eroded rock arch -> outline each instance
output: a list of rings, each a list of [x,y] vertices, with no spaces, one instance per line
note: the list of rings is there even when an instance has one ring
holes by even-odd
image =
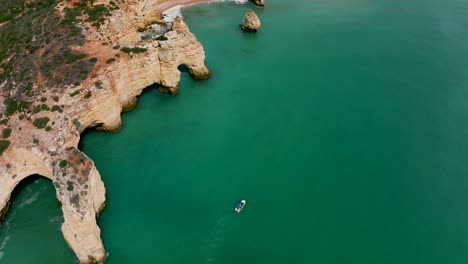
[[[93,163],[86,155],[74,147],[70,147],[58,153],[52,152],[43,152],[36,148],[27,149],[13,148],[10,153],[15,155],[14,162],[6,162],[7,166],[0,168],[0,210],[2,219],[8,209],[12,192],[19,183],[32,175],[39,175],[51,180],[56,190],[56,195],[61,204],[64,217],[64,222],[61,228],[65,239],[71,248],[77,253],[80,260],[96,260],[101,261],[105,258],[103,245],[100,236],[100,230],[96,222],[96,215],[104,208],[105,198],[105,189],[100,176]]]

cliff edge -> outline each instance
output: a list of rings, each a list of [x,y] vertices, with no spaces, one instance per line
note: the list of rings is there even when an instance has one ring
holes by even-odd
[[[0,8],[0,26],[0,147],[0,220],[7,213],[11,192],[20,181],[31,175],[38,174],[50,179],[55,186],[57,198],[61,202],[64,219],[61,232],[81,263],[105,260],[105,252],[96,218],[105,205],[105,188],[99,173],[92,160],[77,148],[81,132],[89,126],[108,131],[118,130],[121,125],[120,112],[133,108],[137,97],[145,87],[158,83],[161,90],[175,95],[180,77],[179,65],[185,64],[194,78],[208,78],[210,74],[204,63],[205,56],[203,48],[190,31],[181,17],[177,17],[164,34],[144,38],[141,33],[152,23],[162,23],[161,12],[171,6],[189,1],[128,0],[113,1],[99,0],[93,1],[79,0],[57,1],[51,0],[17,1],[5,0],[9,3]]]

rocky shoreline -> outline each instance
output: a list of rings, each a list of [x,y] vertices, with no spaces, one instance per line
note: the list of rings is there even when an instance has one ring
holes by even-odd
[[[161,11],[179,4],[191,4],[209,1],[130,1],[115,8],[97,29],[84,20],[79,23],[86,41],[81,45],[72,46],[73,51],[86,55],[96,62],[87,79],[60,89],[36,84],[30,89],[36,92],[29,101],[15,96],[15,87],[5,90],[5,83],[0,83],[2,90],[0,101],[5,102],[0,107],[0,129],[3,133],[0,160],[0,210],[2,218],[8,209],[11,192],[20,181],[31,175],[38,174],[51,179],[56,189],[56,195],[62,205],[64,222],[61,228],[66,241],[83,264],[103,261],[106,255],[96,218],[105,205],[105,188],[100,175],[93,162],[77,148],[81,131],[92,126],[104,131],[117,131],[121,125],[120,112],[132,110],[136,103],[137,97],[144,88],[156,83],[160,84],[160,90],[175,95],[180,77],[179,65],[185,64],[194,78],[205,79],[211,74],[204,63],[205,54],[202,46],[188,28],[181,17],[175,19],[171,28],[158,40],[143,40],[139,34],[140,29],[160,18]],[[74,7],[73,2],[64,1],[55,8],[60,16],[66,16],[66,11]],[[94,5],[110,6],[110,1],[99,0]]]
[[[188,5],[214,1],[204,0],[141,0],[123,1],[97,0],[92,4],[83,0],[77,1],[65,0],[50,9],[42,24],[53,14],[61,26],[55,36],[66,33],[59,30],[71,28],[73,41],[65,43],[65,48],[59,49],[57,41],[45,39],[44,28],[35,30],[43,35],[34,35],[31,41],[42,41],[42,46],[28,50],[19,49],[17,58],[26,58],[32,69],[28,72],[35,80],[31,83],[18,83],[12,74],[15,69],[6,67],[8,60],[0,53],[0,109],[0,215],[0,222],[8,211],[11,193],[20,181],[32,175],[40,175],[51,180],[55,186],[57,198],[61,202],[64,219],[61,229],[65,239],[82,264],[104,261],[106,255],[96,218],[105,205],[105,188],[100,175],[92,160],[77,148],[81,132],[89,128],[112,132],[121,129],[120,113],[134,108],[143,89],[154,84],[159,84],[159,91],[177,95],[181,72],[177,69],[181,65],[185,65],[194,79],[207,79],[211,74],[205,64],[205,53],[203,47],[189,29],[181,17],[176,17],[169,25],[164,21],[163,12],[178,5]],[[58,65],[51,69],[45,60],[51,50],[59,55],[66,54],[64,65]],[[143,38],[141,33],[154,23],[167,27],[162,34]],[[59,69],[65,68],[79,75],[81,79],[69,80],[67,75],[61,75]],[[0,24],[0,33],[10,24],[15,23],[16,17]],[[264,1],[252,1],[258,4]],[[81,67],[74,70],[75,65]],[[69,39],[67,34],[63,39]]]

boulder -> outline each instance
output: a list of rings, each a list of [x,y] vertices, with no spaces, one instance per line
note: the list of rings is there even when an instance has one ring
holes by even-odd
[[[245,14],[243,20],[242,28],[244,31],[251,32],[255,32],[260,28],[261,24],[260,20],[254,11],[249,9]]]
[[[263,0],[252,0],[252,2],[253,2],[258,6],[264,6],[265,5],[265,1]]]

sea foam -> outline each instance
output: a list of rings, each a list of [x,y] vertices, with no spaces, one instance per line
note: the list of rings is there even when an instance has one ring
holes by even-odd
[[[10,236],[6,236],[0,245],[0,260],[2,259],[4,255],[4,251],[3,250],[6,245],[10,239]]]

